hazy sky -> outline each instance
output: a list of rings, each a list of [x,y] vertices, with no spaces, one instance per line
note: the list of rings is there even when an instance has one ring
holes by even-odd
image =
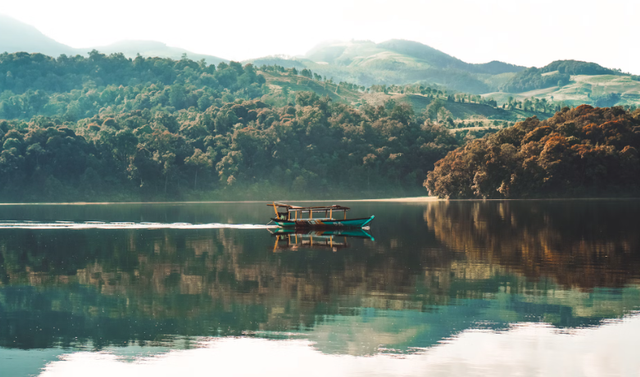
[[[484,0],[442,0],[438,1],[400,0],[334,0],[312,1],[275,0],[265,1],[208,1],[186,0],[167,2],[144,0],[24,0],[18,1],[0,0],[0,12],[32,25],[59,42],[75,47],[99,46],[125,39],[151,39],[197,52],[235,60],[240,60],[274,54],[301,55],[324,40],[371,40],[378,43],[393,38],[419,41],[468,62],[479,63],[496,60],[527,66],[542,66],[559,59],[576,59],[596,62],[604,66],[640,74],[640,49],[638,45],[638,20],[640,16],[640,0]]]

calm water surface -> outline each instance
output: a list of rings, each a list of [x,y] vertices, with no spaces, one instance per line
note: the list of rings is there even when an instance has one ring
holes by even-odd
[[[246,224],[265,224],[272,212],[264,203],[146,205],[0,206],[0,376],[162,376],[259,375],[274,376],[447,376],[478,375],[503,376],[640,376],[640,262],[639,201],[519,201],[396,203],[347,203],[352,217],[376,216],[367,235],[272,235],[267,228]]]

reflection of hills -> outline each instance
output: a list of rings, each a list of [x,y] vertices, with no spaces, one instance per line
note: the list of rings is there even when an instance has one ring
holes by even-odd
[[[434,202],[424,211],[424,218],[439,240],[454,250],[464,252],[470,260],[495,263],[533,278],[548,276],[565,286],[587,289],[598,287],[619,287],[632,282],[638,282],[640,267],[640,236],[637,225],[640,203],[633,201],[584,201],[490,202]]]

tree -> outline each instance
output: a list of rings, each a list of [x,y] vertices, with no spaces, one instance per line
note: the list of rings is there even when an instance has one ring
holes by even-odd
[[[208,153],[203,153],[201,149],[196,148],[193,155],[185,159],[185,163],[186,165],[194,167],[195,172],[194,179],[194,190],[197,190],[197,183],[198,173],[201,169],[208,168],[212,166],[212,162],[209,153],[213,149],[209,149]]]

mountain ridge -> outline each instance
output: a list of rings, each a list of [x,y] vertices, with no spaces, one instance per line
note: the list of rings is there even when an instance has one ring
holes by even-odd
[[[191,51],[182,48],[170,46],[163,42],[151,40],[121,40],[108,45],[94,47],[88,50],[94,49],[102,53],[108,54],[115,53],[122,53],[129,58],[135,58],[138,54],[150,57],[155,56],[180,60],[184,54],[190,59],[196,61],[204,59],[206,63],[218,65],[221,62],[228,62],[230,60],[211,55],[195,53]]]
[[[0,14],[0,53],[6,52],[11,53],[17,52],[40,53],[57,58],[60,54],[71,55],[85,55],[94,50],[107,54],[116,53],[122,53],[129,58],[135,58],[137,54],[150,57],[156,56],[178,60],[185,54],[191,59],[195,61],[203,59],[209,64],[217,64],[230,61],[216,56],[195,53],[182,48],[169,46],[163,42],[144,40],[130,40],[118,41],[107,45],[82,48],[75,48],[56,41],[41,32],[33,26],[6,15]]]
[[[38,52],[47,55],[53,55],[68,54],[73,53],[76,49],[58,42],[44,34],[34,27],[6,15],[0,14],[0,52],[17,52],[22,51],[32,53]],[[14,37],[17,35],[21,36],[19,40]]]
[[[392,38],[379,44],[368,40],[332,41],[323,42],[313,47],[304,55],[292,58],[275,55],[246,60],[242,63],[252,63],[257,66],[268,65],[278,65],[287,68],[306,69],[337,82],[348,82],[363,86],[419,84],[444,86],[454,91],[491,96],[500,103],[506,103],[512,97],[528,96],[556,100],[560,98],[570,105],[583,103],[632,104],[640,103],[640,81],[638,76],[624,74],[618,70],[603,67],[596,63],[571,60],[554,61],[543,67],[525,67],[495,60],[487,63],[469,63],[420,42]],[[134,58],[139,54],[146,57],[159,57],[180,60],[185,56],[194,61],[204,60],[207,64],[218,64],[229,60],[215,56],[196,53],[158,41],[146,40],[124,40],[107,45],[84,48],[73,48],[49,38],[34,27],[8,16],[0,15],[0,52],[18,52],[41,53],[54,57],[61,55],[86,55],[94,49],[103,54],[121,53],[128,58]],[[617,83],[611,85],[601,82],[609,77]],[[596,80],[581,77],[585,75],[595,75]],[[627,77],[621,81],[615,77]]]

